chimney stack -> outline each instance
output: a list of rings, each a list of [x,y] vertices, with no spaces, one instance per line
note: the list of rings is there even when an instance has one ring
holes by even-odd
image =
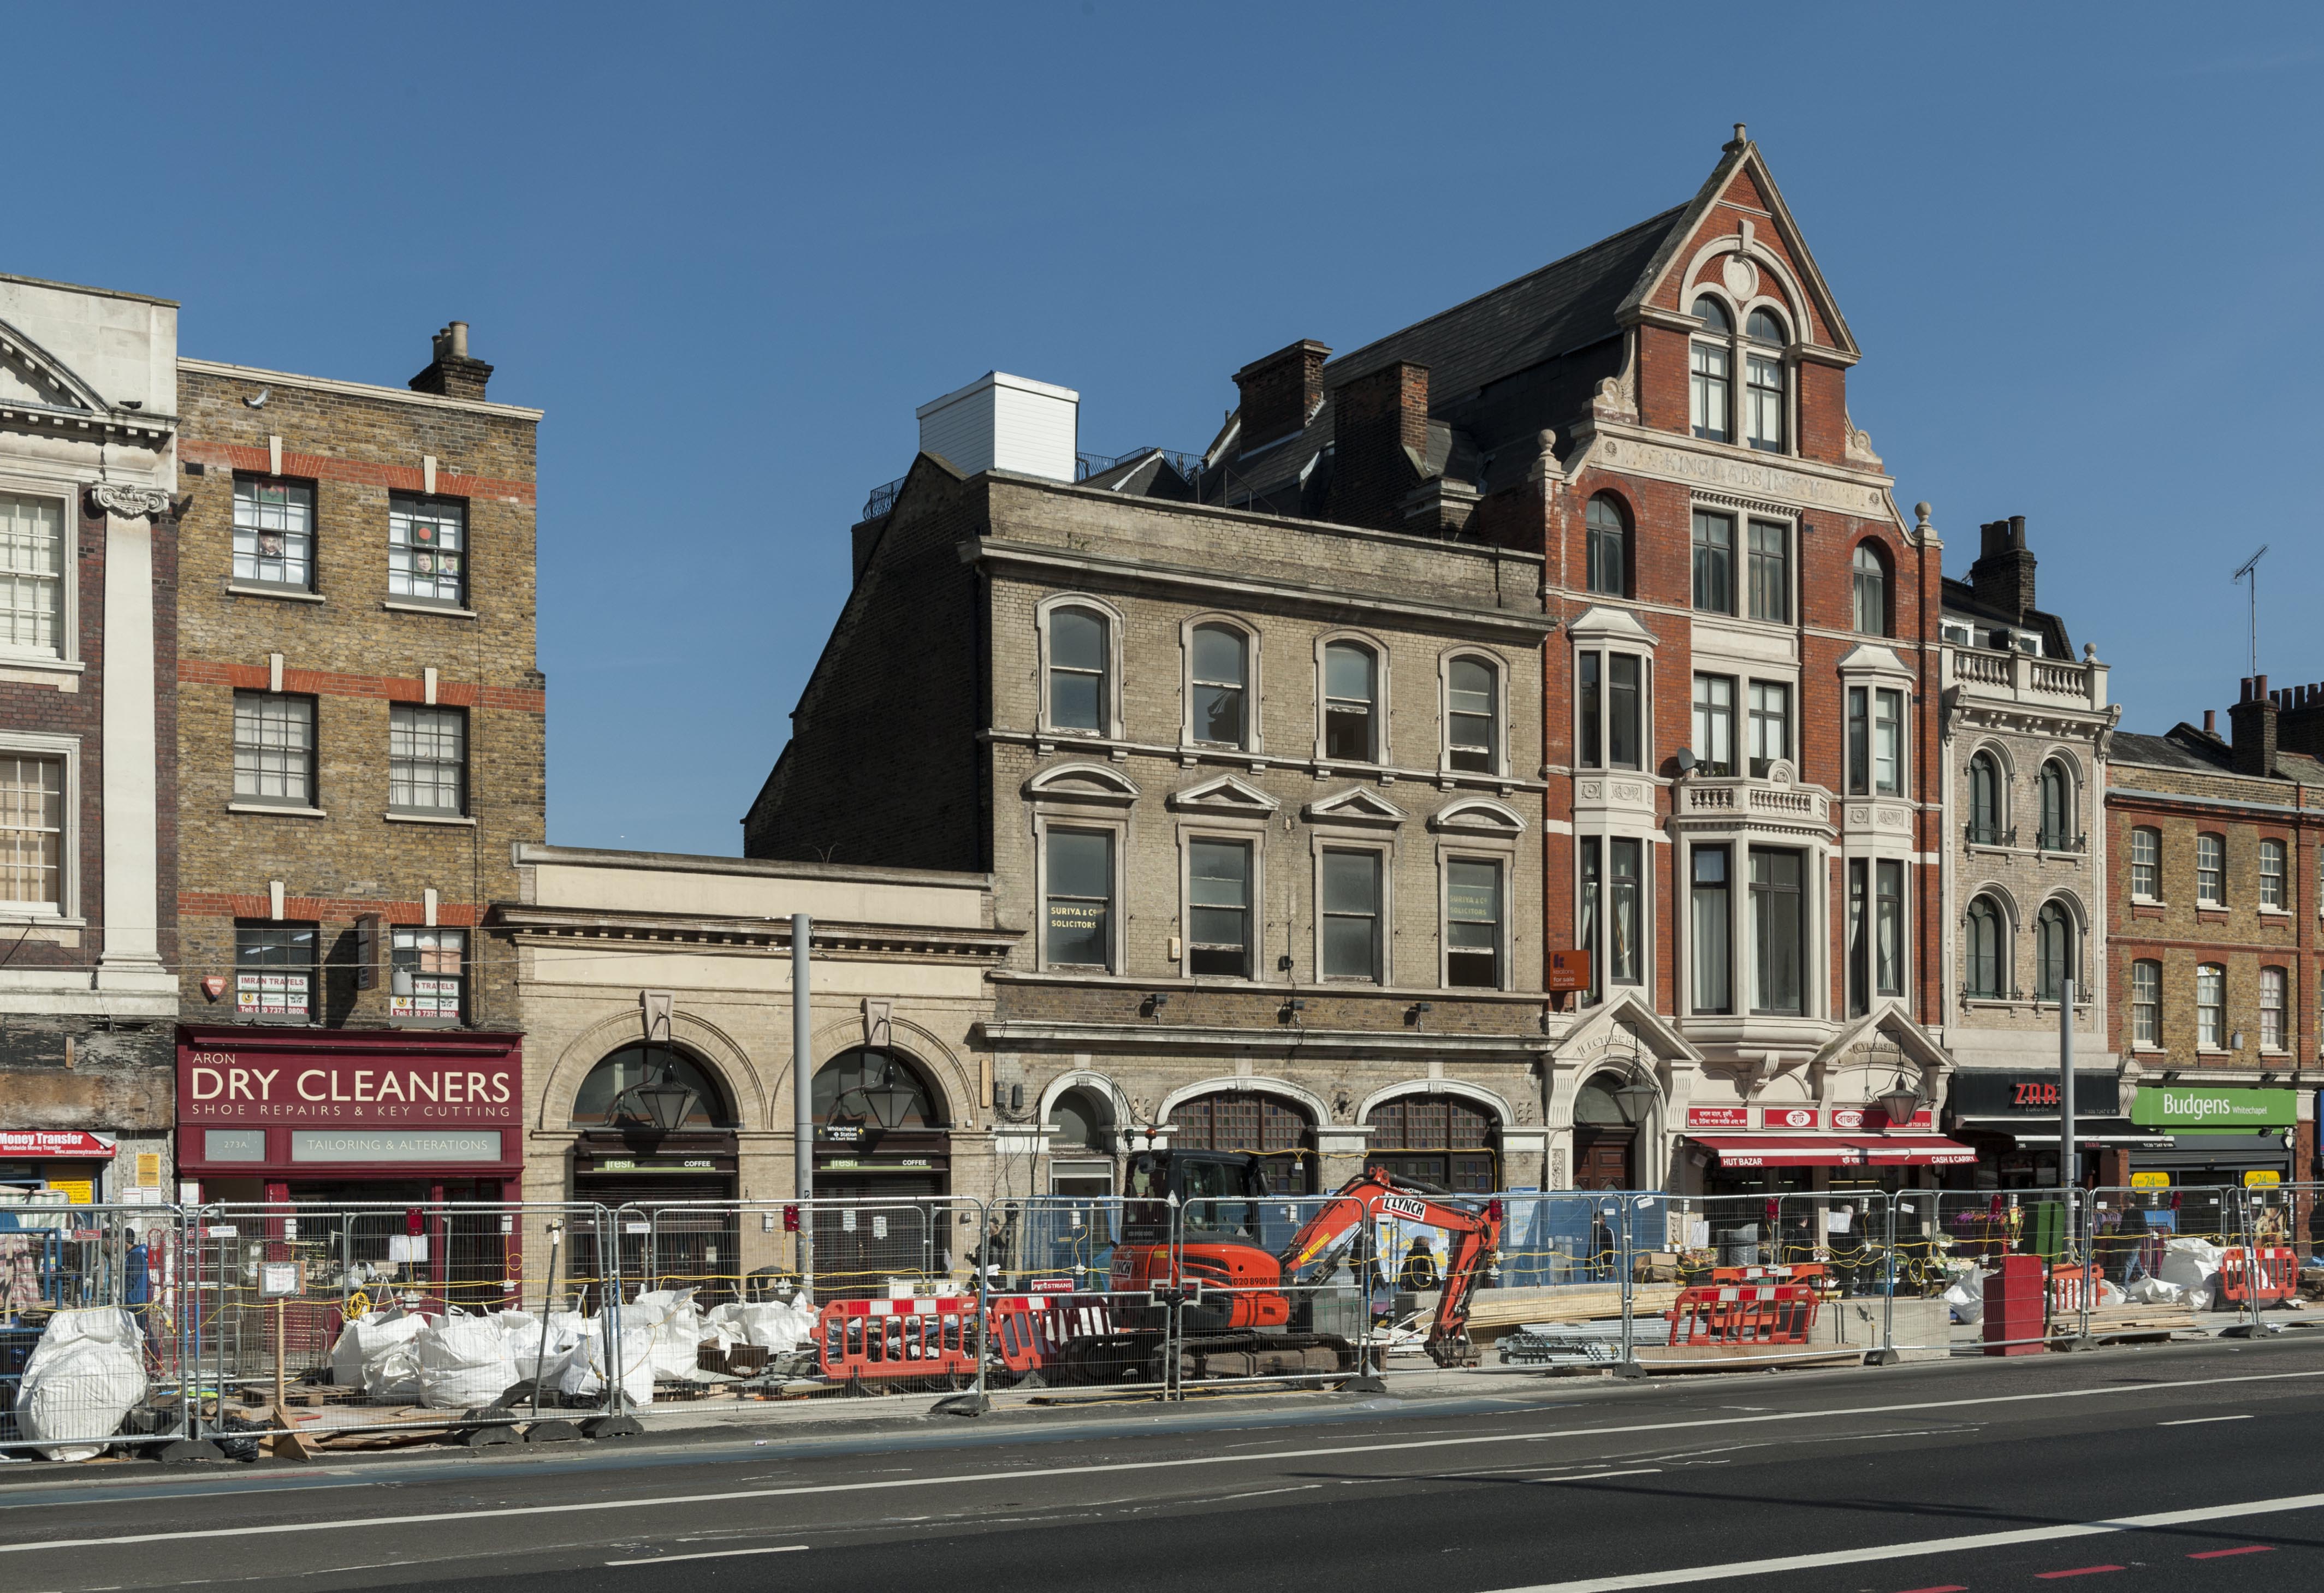
[[[2301,753],[2310,757],[2324,758],[2324,682],[2299,686],[2276,695],[2280,710],[2277,743],[2280,750]]]
[[[453,320],[432,336],[433,362],[406,384],[413,391],[447,397],[484,401],[493,366],[471,356],[468,345],[469,325],[464,320]]]
[[[1302,431],[1322,396],[1321,374],[1331,348],[1311,339],[1304,339],[1246,365],[1234,378],[1240,393],[1240,428],[1237,451],[1245,454]]]
[[[1326,515],[1337,522],[1379,529],[1404,529],[1404,501],[1424,479],[1427,447],[1429,373],[1425,366],[1398,360],[1333,390],[1334,455]]]
[[[2240,701],[2229,709],[2233,767],[2237,773],[2256,778],[2270,778],[2273,776],[2278,741],[2278,704],[2268,691],[2267,676],[2260,675],[2242,679]]]
[[[2005,614],[2019,624],[2036,607],[2035,588],[2036,560],[2027,548],[2025,516],[2020,515],[1981,525],[1980,555],[1969,569],[1970,585],[1978,603]]]

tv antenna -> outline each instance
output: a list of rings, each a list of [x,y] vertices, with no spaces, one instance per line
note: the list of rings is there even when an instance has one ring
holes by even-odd
[[[2232,580],[2237,582],[2249,581],[2249,604],[2250,667],[2248,673],[2256,677],[2256,566],[2268,549],[2268,545],[2264,545],[2236,571]]]

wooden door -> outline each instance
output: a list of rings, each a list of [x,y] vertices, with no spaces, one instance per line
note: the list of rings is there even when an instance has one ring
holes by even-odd
[[[1576,1128],[1573,1186],[1579,1190],[1627,1190],[1637,1187],[1634,1179],[1633,1151],[1636,1137],[1635,1130]]]

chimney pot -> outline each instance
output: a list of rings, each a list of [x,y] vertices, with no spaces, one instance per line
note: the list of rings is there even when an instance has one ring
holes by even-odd
[[[2203,713],[2203,730],[2206,734],[2216,736],[2217,732],[2216,719],[2216,710],[2206,708]]]
[[[456,358],[465,359],[469,357],[469,324],[464,320],[454,320],[448,324],[453,355]]]

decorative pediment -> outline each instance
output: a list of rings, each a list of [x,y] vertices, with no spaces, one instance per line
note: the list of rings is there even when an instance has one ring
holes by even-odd
[[[1570,639],[1576,644],[1612,643],[1652,649],[1659,640],[1629,611],[1600,603],[1586,610],[1564,627]]]
[[[1079,761],[1057,765],[1037,772],[1026,781],[1021,790],[1027,798],[1053,802],[1077,802],[1113,806],[1129,806],[1143,794],[1126,775],[1104,764]]]
[[[1600,1063],[1609,1056],[1627,1059],[1634,1054],[1645,1062],[1700,1067],[1702,1054],[1670,1021],[1655,1012],[1630,989],[1620,988],[1556,1043],[1552,1057],[1559,1069]]]
[[[1952,1069],[1951,1056],[1902,1007],[1890,1000],[1842,1029],[1815,1055],[1812,1067],[1818,1076],[1827,1078],[1840,1072],[1867,1068],[1877,1071],[1902,1067],[1918,1074],[1925,1095],[1932,1094],[1932,1082]]]
[[[1432,831],[1475,834],[1487,834],[1512,838],[1523,834],[1527,827],[1525,818],[1508,805],[1485,798],[1468,798],[1452,803],[1431,816],[1427,825]]]
[[[0,400],[39,404],[52,408],[92,410],[102,414],[113,408],[71,369],[7,322],[0,319]]]
[[[1355,787],[1305,806],[1302,815],[1311,824],[1395,827],[1404,823],[1408,815],[1401,809],[1368,788]]]
[[[1902,676],[1910,678],[1914,672],[1891,648],[1867,640],[1855,645],[1839,660],[1838,668],[1841,673],[1864,673]]]
[[[1265,792],[1231,775],[1226,775],[1172,793],[1167,800],[1172,810],[1259,817],[1276,813],[1281,804]]]

